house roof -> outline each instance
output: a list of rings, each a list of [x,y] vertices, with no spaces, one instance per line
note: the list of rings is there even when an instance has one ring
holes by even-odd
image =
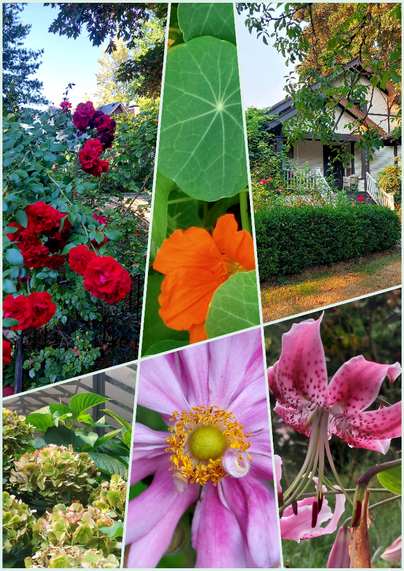
[[[116,103],[107,104],[100,107],[97,110],[103,111],[106,114],[110,115],[117,112],[118,111],[124,112],[126,113],[127,111],[124,105],[120,102],[116,102]]]

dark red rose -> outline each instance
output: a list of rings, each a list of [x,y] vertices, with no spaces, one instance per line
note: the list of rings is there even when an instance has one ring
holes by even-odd
[[[101,132],[97,137],[98,139],[102,144],[104,150],[111,147],[114,139],[113,135],[108,133],[109,132]]]
[[[93,216],[93,218],[101,224],[106,224],[108,222],[108,218],[97,214],[98,213],[94,213]]]
[[[12,222],[8,224],[8,226],[15,227],[18,229],[17,232],[10,233],[6,234],[6,235],[12,243],[13,242],[19,240],[20,234],[24,229],[25,228],[18,223],[16,222]]]
[[[109,164],[109,162],[105,160],[95,159],[92,169],[85,172],[87,172],[98,178],[100,177],[102,173],[108,172]]]
[[[64,264],[66,260],[66,255],[55,254],[51,256],[48,255],[47,259],[45,260],[44,261],[44,267],[51,269],[56,269],[60,267]]]
[[[99,110],[96,110],[92,118],[89,123],[89,127],[92,129],[96,128],[95,127],[95,121],[105,115],[103,111]]]
[[[103,151],[102,143],[97,139],[91,139],[86,142],[84,147],[79,153],[79,161],[80,161],[82,170],[91,174],[98,177],[101,175],[101,172],[107,172],[108,168],[104,171],[100,165],[102,163],[107,163],[106,161],[102,161],[98,158]]]
[[[112,121],[109,115],[105,114],[101,117],[98,117],[95,121],[95,126],[98,132],[105,132],[103,131],[109,132],[112,127]]]
[[[112,135],[115,133],[116,128],[116,124],[115,120],[111,119],[110,127],[109,128],[108,132],[111,136]]]
[[[9,363],[11,363],[11,343],[8,341],[3,339],[3,365]]]
[[[26,207],[25,211],[28,217],[28,222],[27,229],[37,234],[42,233],[52,232],[55,228],[59,226],[60,218],[60,212],[51,206],[40,201]]]
[[[96,157],[98,158],[102,153],[103,151],[102,145],[98,139],[98,138],[94,139],[90,139],[86,141],[84,148],[86,149]]]
[[[21,249],[21,253],[24,261],[24,265],[30,268],[37,268],[46,267],[46,264],[49,257],[49,250],[43,246],[38,238],[38,245],[31,245],[25,249]]]
[[[129,293],[131,286],[131,280],[127,271],[112,257],[102,257],[96,256],[88,265],[84,273],[84,286],[87,291],[90,291],[92,296],[103,300],[110,304],[118,302],[122,299]]]
[[[24,295],[20,295],[15,298],[11,295],[9,295],[4,299],[3,306],[4,318],[16,319],[19,323],[11,328],[13,330],[21,330],[26,329],[31,326],[32,320],[31,308],[30,304],[27,299]]]
[[[82,276],[84,276],[84,273],[88,265],[93,259],[97,257],[95,253],[91,251],[85,245],[81,245],[71,249],[69,253],[69,260],[70,268],[77,273]]]
[[[358,201],[361,202],[365,199],[363,198],[365,197],[361,196],[359,198],[358,196]]]
[[[38,293],[34,292],[28,296],[28,301],[31,308],[32,320],[31,327],[40,327],[46,324],[51,320],[54,315],[56,311],[56,305],[52,302],[51,297],[49,293],[45,291]]]
[[[92,102],[89,101],[85,103],[79,103],[73,115],[73,122],[77,129],[81,131],[85,131],[88,126],[90,121],[93,117],[95,113],[95,110],[93,106]]]
[[[61,107],[63,112],[65,113],[69,113],[69,108],[73,107],[71,106],[73,105],[69,102],[65,100],[61,102],[60,107]]]
[[[20,233],[19,238],[20,236],[20,242],[18,246],[21,251],[29,249],[33,247],[38,247],[42,246],[41,242],[37,235],[33,232],[27,229],[23,229]]]

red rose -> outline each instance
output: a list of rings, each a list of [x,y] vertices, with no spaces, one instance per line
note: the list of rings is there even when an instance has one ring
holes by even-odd
[[[105,114],[103,116],[99,117],[95,120],[95,126],[98,132],[105,132],[103,131],[109,132],[112,127],[112,121],[109,115]]]
[[[108,131],[109,134],[112,135],[115,133],[116,128],[116,124],[115,120],[111,119],[110,127]]]
[[[8,341],[3,339],[3,365],[9,363],[11,363],[11,343]]]
[[[364,198],[365,197],[361,196],[359,197],[358,198],[358,202],[362,202],[364,199]]]
[[[105,160],[95,159],[93,166],[90,170],[86,171],[87,172],[98,178],[100,177],[102,173],[107,172],[109,167],[109,162]]]
[[[100,110],[96,110],[92,118],[89,122],[89,127],[92,129],[96,128],[95,127],[95,121],[105,115],[103,111]]]
[[[85,245],[81,245],[71,249],[69,253],[69,260],[70,268],[77,273],[82,276],[84,276],[84,273],[88,265],[93,259],[97,257],[95,253],[91,251]]]
[[[19,240],[20,234],[24,229],[25,228],[18,223],[16,222],[12,222],[8,224],[8,226],[15,227],[18,229],[17,232],[10,233],[6,234],[6,235],[12,243],[13,242]]]
[[[42,245],[40,240],[36,234],[30,230],[24,228],[19,235],[20,242],[18,246],[20,250],[26,250],[32,247],[38,247]]]
[[[66,260],[66,255],[55,254],[51,256],[48,255],[47,259],[45,260],[44,261],[44,265],[41,267],[45,267],[51,269],[56,269],[60,267],[64,264]]]
[[[56,305],[52,302],[51,297],[49,293],[45,291],[38,293],[34,292],[28,296],[28,300],[30,305],[32,317],[31,327],[40,327],[46,324],[51,320],[54,315],[56,311]]]
[[[102,153],[103,152],[103,148],[101,142],[100,142],[97,137],[96,139],[90,139],[86,141],[84,148],[86,149],[98,158]]]
[[[21,249],[21,253],[23,257],[24,265],[30,268],[38,268],[45,267],[47,261],[49,257],[49,250],[43,246],[38,238],[38,244],[34,245],[34,243],[25,249]]]
[[[84,131],[88,126],[90,121],[95,114],[95,110],[93,106],[92,102],[89,101],[85,103],[79,103],[73,115],[73,122],[77,129]]]
[[[104,150],[111,147],[114,139],[113,135],[109,133],[104,131],[104,132],[99,133],[97,137],[98,139],[102,144]]]
[[[27,229],[37,234],[42,233],[50,232],[60,225],[60,212],[51,206],[40,201],[26,207],[25,211],[28,217],[28,222]]]
[[[20,295],[15,298],[11,295],[7,295],[3,303],[4,318],[16,319],[19,323],[11,328],[13,330],[22,330],[27,328],[31,326],[32,318],[31,312],[31,308],[27,298],[23,295]]]
[[[88,265],[84,273],[84,286],[86,290],[91,292],[91,295],[105,301],[109,304],[111,304],[121,300],[128,294],[131,288],[131,280],[127,271],[112,257],[102,257],[96,256]]]
[[[63,112],[66,113],[68,113],[70,108],[72,107],[71,103],[65,100],[61,102],[60,107],[61,107]]]
[[[108,218],[106,217],[104,217],[95,213],[93,214],[93,218],[101,224],[106,224],[108,222]]]

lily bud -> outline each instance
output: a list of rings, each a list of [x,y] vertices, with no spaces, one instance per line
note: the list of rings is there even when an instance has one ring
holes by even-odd
[[[380,556],[382,560],[389,561],[397,561],[401,559],[402,557],[401,550],[402,552],[402,536],[400,535]]]
[[[349,545],[351,537],[351,528],[342,526],[339,529],[328,559],[327,568],[349,568],[350,564]]]

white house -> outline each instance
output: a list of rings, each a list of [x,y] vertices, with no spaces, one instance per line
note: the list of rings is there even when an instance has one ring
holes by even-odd
[[[309,166],[312,172],[321,173],[326,179],[329,174],[330,159],[338,146],[347,145],[354,158],[347,167],[343,166],[342,162],[337,160],[332,163],[338,179],[338,187],[341,189],[349,176],[358,181],[360,191],[370,192],[379,172],[386,166],[393,163],[396,157],[401,158],[401,139],[395,139],[392,135],[393,129],[400,124],[396,118],[398,107],[394,102],[395,92],[393,85],[388,82],[383,90],[380,86],[373,87],[369,80],[371,72],[361,67],[359,60],[355,59],[348,64],[359,76],[359,82],[370,87],[366,96],[367,104],[362,106],[357,105],[347,108],[348,101],[341,99],[334,110],[335,118],[335,133],[340,142],[333,143],[333,147],[324,146],[315,134],[307,133],[305,142],[299,142],[290,150],[290,156],[297,169]],[[291,99],[286,99],[271,107],[268,114],[277,116],[266,124],[267,131],[275,135],[276,146],[279,150],[286,139],[283,129],[283,124],[298,113]],[[355,142],[361,137],[359,127],[357,132],[352,133],[352,127],[347,127],[355,120],[364,120],[367,125],[377,129],[383,139],[384,147],[374,152],[371,161],[369,151],[355,148]],[[338,81],[333,81],[334,85],[338,86]]]

